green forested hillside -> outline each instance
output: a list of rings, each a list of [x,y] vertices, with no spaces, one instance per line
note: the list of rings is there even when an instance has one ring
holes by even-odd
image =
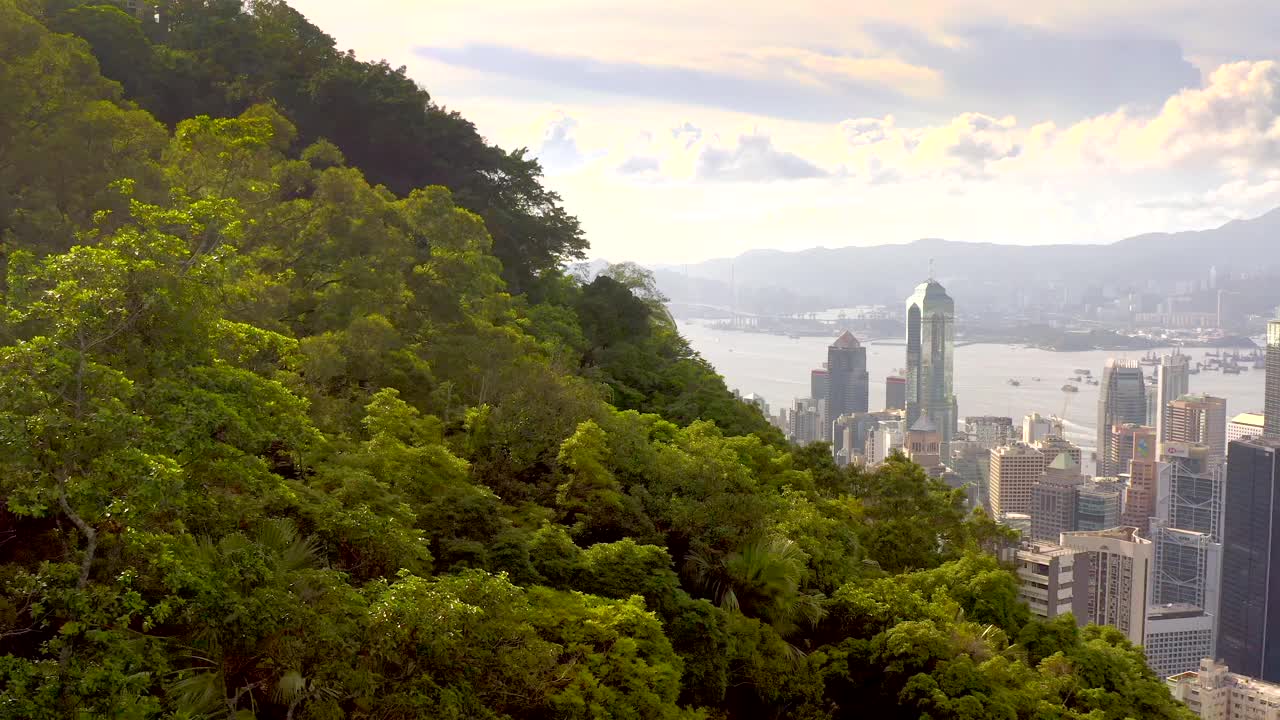
[[[536,161],[487,145],[464,120],[437,107],[401,72],[335,51],[332,41],[280,2],[166,1],[146,24],[109,5],[0,0],[0,495],[0,718],[1176,718],[1187,717],[1117,630],[1031,621],[1010,573],[984,552],[1004,538],[982,515],[965,516],[961,498],[900,457],[871,474],[837,470],[823,448],[791,448],[680,339],[645,273],[624,265],[586,284],[556,269],[586,247],[576,222],[541,185]]]

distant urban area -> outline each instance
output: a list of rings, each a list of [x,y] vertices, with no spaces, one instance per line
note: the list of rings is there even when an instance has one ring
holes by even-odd
[[[964,496],[966,504],[1015,532],[1019,540],[1002,551],[1004,559],[1016,565],[1021,597],[1036,615],[1048,620],[1071,612],[1077,622],[1114,626],[1143,648],[1149,665],[1177,697],[1198,711],[1209,702],[1277,704],[1280,688],[1250,678],[1280,683],[1280,664],[1268,662],[1266,632],[1280,630],[1280,598],[1265,593],[1280,558],[1270,542],[1280,523],[1280,320],[1263,321],[1262,349],[1206,350],[1198,360],[1180,350],[1107,360],[1101,368],[1076,368],[1060,390],[1068,398],[1082,387],[1098,388],[1095,451],[1067,440],[1063,417],[1031,411],[1020,417],[959,414],[954,360],[958,344],[958,306],[939,281],[932,278],[918,285],[896,314],[883,308],[831,318],[805,317],[788,326],[779,319],[735,314],[719,328],[759,332],[816,332],[833,327],[843,328],[827,348],[826,360],[809,372],[809,394],[774,412],[759,394],[740,395],[744,401],[757,405],[786,436],[798,444],[828,443],[837,465],[874,469],[901,453]],[[1184,284],[1164,300],[1134,292],[1080,310],[1081,316],[1061,320],[1069,328],[1092,322],[1115,324],[1114,336],[1154,344],[1254,344],[1227,331],[1247,332],[1259,319],[1232,305],[1246,279],[1210,269],[1201,281]],[[1198,376],[1230,377],[1252,369],[1266,373],[1263,394],[1245,399],[1257,407],[1229,416],[1226,398],[1192,390]],[[866,345],[849,327],[883,337],[896,334],[904,339],[901,370],[883,379],[884,397],[871,397]],[[1216,311],[1199,309],[1216,301]]]
[[[901,245],[796,252],[759,252],[693,265],[656,268],[657,283],[676,318],[710,320],[735,330],[798,336],[832,336],[847,328],[866,340],[900,337],[904,319],[899,292],[933,264],[935,276],[966,301],[956,317],[957,341],[1019,343],[1049,350],[1139,350],[1171,345],[1236,347],[1249,345],[1248,338],[1260,334],[1280,299],[1280,274],[1270,260],[1274,253],[1270,245],[1280,228],[1280,214],[1273,213],[1252,220],[1234,222],[1214,230],[1133,238],[1108,245],[1020,247],[927,240]],[[1225,260],[1216,266],[1204,260],[1207,248]]]

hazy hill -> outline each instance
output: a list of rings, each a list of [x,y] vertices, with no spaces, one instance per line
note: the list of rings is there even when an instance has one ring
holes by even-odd
[[[734,258],[717,259],[678,268],[667,267],[656,270],[661,289],[675,302],[728,305],[731,272],[742,310],[773,306],[784,312],[863,303],[896,303],[906,296],[907,290],[927,275],[930,258],[935,261],[936,275],[956,297],[964,297],[971,308],[1014,301],[1022,294],[1058,293],[1066,286],[1082,289],[1107,285],[1143,290],[1151,280],[1161,284],[1205,278],[1210,265],[1216,265],[1220,273],[1280,271],[1280,212],[1280,208],[1254,219],[1232,221],[1216,229],[1170,233],[1150,233],[1107,244],[1072,244],[1023,246],[924,239],[905,244],[866,247],[818,248],[795,252],[753,250]]]

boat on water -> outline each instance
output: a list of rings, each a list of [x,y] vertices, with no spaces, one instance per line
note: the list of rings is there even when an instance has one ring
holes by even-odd
[[[1036,382],[1040,382],[1041,380],[1041,378],[1037,377],[1033,377],[1032,380]]]
[[[1241,370],[1241,367],[1231,366],[1223,366],[1222,369],[1223,374],[1239,374]]]
[[[1015,379],[1008,379],[1007,384],[1011,386],[1017,387],[1021,385],[1020,381],[1019,381]]]
[[[1080,377],[1070,377],[1072,378],[1068,378],[1069,382],[1080,383],[1083,381]]]
[[[1154,351],[1150,351],[1139,360],[1139,364],[1152,366],[1160,364],[1160,358]]]
[[[1075,385],[1067,384],[1061,387],[1061,391],[1066,392],[1075,393],[1079,391]]]
[[[1087,384],[1096,386],[1100,384],[1101,383],[1097,380],[1092,378],[1087,379]]]
[[[1216,350],[1209,350],[1204,353],[1206,358],[1216,358],[1220,357],[1220,352]]]
[[[1076,375],[1085,376],[1091,376],[1091,371],[1088,369],[1075,369],[1074,372]]]

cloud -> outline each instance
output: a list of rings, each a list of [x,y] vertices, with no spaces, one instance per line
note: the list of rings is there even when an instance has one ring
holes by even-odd
[[[652,173],[656,173],[660,168],[660,162],[656,157],[642,156],[633,156],[628,158],[618,165],[617,170],[620,174],[629,175],[636,175]]]
[[[1146,209],[1197,212],[1204,211],[1215,211],[1224,217],[1246,217],[1260,214],[1280,204],[1280,173],[1273,172],[1258,178],[1233,180],[1203,192],[1183,192],[1139,201],[1136,206]]]
[[[694,125],[690,122],[686,121],[685,123],[671,130],[671,137],[682,143],[686,149],[690,148],[702,139],[702,130]]]
[[[1152,107],[1177,91],[1200,84],[1200,72],[1185,57],[1179,43],[1158,35],[1096,26],[1086,29],[1054,29],[1009,23],[949,25],[945,42],[916,29],[900,25],[870,24],[865,29],[883,51],[901,58],[910,65],[943,68],[943,76],[949,95],[965,102],[970,109],[1066,120],[1113,110],[1119,106]]]
[[[977,113],[962,113],[944,125],[916,128],[900,128],[893,117],[853,119],[841,124],[841,130],[849,148],[854,167],[850,174],[875,183],[900,181],[907,175],[977,179],[989,177],[990,165],[1018,156],[1022,151],[1015,117],[994,118]]]
[[[735,146],[731,148],[706,147],[698,158],[696,175],[699,180],[753,182],[815,178],[827,175],[822,169],[797,155],[774,148],[771,140],[767,135],[742,135]]]
[[[1184,90],[1169,98],[1155,114],[1144,116],[1121,110],[1091,118],[1066,128],[1045,127],[1029,144],[1032,152],[1052,161],[1082,163],[1123,170],[1178,167],[1216,169],[1238,175],[1273,166],[1280,158],[1280,65],[1273,61],[1227,63],[1213,71],[1203,87]]]
[[[1022,126],[1013,115],[997,118],[977,113],[963,113],[942,124],[913,127],[901,127],[893,116],[851,119],[839,124],[847,155],[848,174],[867,178],[891,168],[909,177],[935,177],[988,178],[999,174],[1049,177],[1066,173],[1134,173],[1172,171],[1204,176],[1219,174],[1242,178],[1280,164],[1280,65],[1273,61],[1229,63],[1214,70],[1201,87],[1180,90],[1146,115],[1126,108],[1100,114],[1061,127],[1051,121]]]
[[[575,119],[562,114],[550,122],[544,130],[542,141],[536,154],[545,169],[552,171],[572,169],[582,164],[584,157],[579,148],[573,134],[578,125]]]
[[[769,116],[831,122],[846,117],[854,106],[881,113],[909,102],[909,92],[936,85],[935,73],[927,68],[912,68],[887,58],[861,58],[785,48],[726,53],[707,61],[684,64],[652,64],[624,61],[605,61],[583,56],[555,54],[505,46],[474,44],[457,47],[417,47],[414,52],[423,58],[520,81],[521,86],[532,82],[576,92],[658,100]]]

